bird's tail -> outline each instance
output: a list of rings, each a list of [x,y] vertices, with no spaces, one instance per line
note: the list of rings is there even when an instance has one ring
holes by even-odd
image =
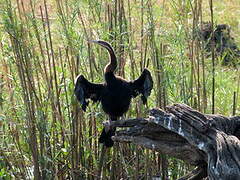
[[[103,128],[102,132],[99,138],[99,142],[102,143],[103,143],[104,146],[108,147],[112,147],[114,143],[112,139],[110,138],[115,135],[116,128],[114,128],[110,129],[107,133],[105,130],[105,128]]]

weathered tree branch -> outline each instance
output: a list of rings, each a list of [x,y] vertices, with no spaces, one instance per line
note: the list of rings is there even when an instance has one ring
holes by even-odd
[[[117,131],[115,137],[113,137],[114,141],[123,142],[129,142],[170,155],[183,160],[188,163],[197,167],[196,169],[182,179],[200,179],[208,176],[209,179],[224,180],[234,180],[240,179],[240,116],[236,116],[230,118],[219,115],[205,115],[183,104],[175,104],[175,105],[167,107],[165,111],[158,109],[152,109],[148,118],[122,120],[120,121],[113,122],[112,126],[117,127],[124,127],[124,130]],[[127,130],[126,127],[130,127]]]

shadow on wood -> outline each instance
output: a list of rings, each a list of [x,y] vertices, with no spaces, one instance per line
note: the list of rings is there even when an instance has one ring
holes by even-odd
[[[180,179],[196,179],[201,179],[207,177],[214,180],[234,180],[240,179],[240,143],[239,139],[240,135],[240,116],[230,117],[230,118],[219,115],[209,115],[203,114],[193,109],[186,105],[180,104],[174,104],[176,105],[166,107],[166,111],[158,109],[152,109],[148,118],[132,119],[124,120],[113,122],[112,126],[117,127],[129,127],[129,128],[117,131],[116,135],[113,138],[114,141],[123,142],[129,142],[170,155],[182,160],[192,165],[196,166],[196,169]]]

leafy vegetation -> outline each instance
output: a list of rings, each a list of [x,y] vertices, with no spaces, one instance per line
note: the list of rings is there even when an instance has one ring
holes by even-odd
[[[93,82],[103,82],[103,69],[108,61],[108,56],[106,51],[88,42],[92,39],[103,39],[108,41],[114,46],[119,62],[117,73],[127,79],[135,79],[144,67],[148,67],[153,74],[154,82],[154,90],[148,102],[148,107],[142,106],[140,98],[133,101],[130,109],[125,117],[142,117],[147,116],[147,109],[157,106],[161,108],[173,103],[185,103],[205,113],[218,113],[228,116],[240,113],[239,98],[240,76],[238,67],[221,66],[221,60],[214,56],[206,58],[203,44],[197,41],[194,32],[203,21],[211,21],[211,9],[209,3],[213,3],[213,24],[227,23],[231,26],[233,35],[238,46],[240,41],[239,19],[240,15],[240,1],[234,0],[211,1],[203,0],[138,1],[122,0],[115,1],[101,0],[58,0],[54,1],[38,0],[1,0],[0,5],[0,49],[0,126],[1,132],[0,153],[0,179],[41,179],[54,179],[95,179],[101,175],[103,179],[146,179],[154,175],[160,175],[174,180],[193,168],[174,158],[133,145],[116,143],[115,147],[109,150],[103,164],[103,173],[99,172],[99,167],[102,149],[98,142],[98,137],[102,126],[102,122],[108,120],[98,104],[91,104],[86,113],[83,113],[73,94],[74,80],[78,74],[83,74]]]

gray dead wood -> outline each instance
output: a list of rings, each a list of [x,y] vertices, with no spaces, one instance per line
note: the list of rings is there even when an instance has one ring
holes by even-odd
[[[129,142],[175,157],[184,161],[197,167],[187,175],[179,179],[187,179],[202,179],[207,177],[212,180],[240,180],[240,143],[239,139],[240,135],[240,116],[230,117],[226,117],[219,115],[209,115],[203,114],[183,104],[176,104],[167,107],[165,111],[158,109],[152,109],[148,118],[140,118],[117,121],[113,122],[112,126],[117,127],[122,127],[123,129],[116,132],[116,135],[113,137],[114,141],[123,142]]]

